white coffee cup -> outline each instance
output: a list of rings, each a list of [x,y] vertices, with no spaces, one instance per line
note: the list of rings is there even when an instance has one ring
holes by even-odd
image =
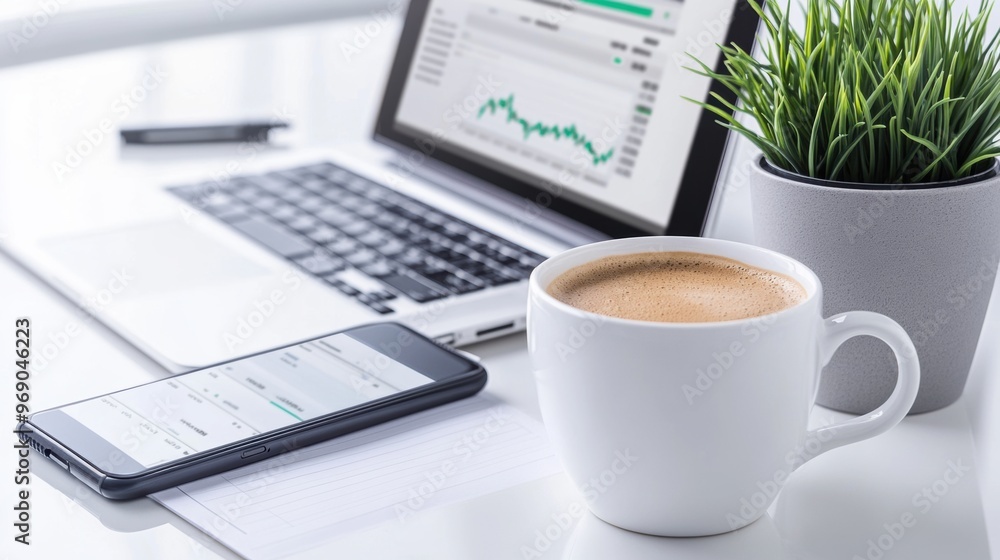
[[[822,319],[822,283],[808,267],[786,256],[747,244],[703,238],[651,237],[606,241],[573,249],[544,261],[530,276],[528,340],[544,422],[563,465],[596,516],[618,527],[660,536],[702,536],[732,531],[758,519],[773,501],[788,475],[803,463],[830,449],[876,436],[895,426],[908,413],[919,388],[919,366],[914,345],[899,324],[880,314],[857,310]],[[804,302],[769,315],[734,321],[699,323],[666,323],[622,319],[594,314],[559,302],[545,290],[557,276],[572,268],[607,256],[659,251],[685,251],[725,257],[795,278],[808,292]],[[881,339],[895,352],[899,370],[897,385],[888,400],[874,412],[837,425],[810,430],[807,423],[817,390],[820,371],[844,341],[865,334]]]

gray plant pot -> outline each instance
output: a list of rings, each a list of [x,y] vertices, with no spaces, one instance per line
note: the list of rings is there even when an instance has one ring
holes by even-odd
[[[968,184],[910,190],[850,188],[810,183],[771,171],[761,157],[752,167],[750,180],[755,235],[757,244],[784,253],[811,267],[823,281],[825,314],[854,310],[867,310],[882,313],[900,322],[915,342],[921,367],[921,386],[911,413],[929,412],[951,404],[961,396],[975,352],[1000,260],[1000,176],[990,172]],[[825,407],[860,414],[876,409],[887,398],[895,385],[896,365],[891,351],[871,337],[858,337],[843,345],[823,372],[817,402]]]

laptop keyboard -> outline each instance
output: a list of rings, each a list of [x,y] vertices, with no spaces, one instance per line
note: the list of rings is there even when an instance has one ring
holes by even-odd
[[[232,227],[335,288],[382,314],[393,312],[393,301],[401,296],[421,303],[519,281],[526,278],[544,257],[393,190],[327,162],[320,164],[257,175],[234,177],[224,184],[213,182],[171,187],[166,190]]]

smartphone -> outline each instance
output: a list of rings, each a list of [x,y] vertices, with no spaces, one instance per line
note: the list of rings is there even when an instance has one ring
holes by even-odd
[[[107,498],[130,499],[212,475],[477,393],[486,384],[487,372],[476,362],[397,323],[380,323],[357,328],[33,414],[18,427],[20,439]]]

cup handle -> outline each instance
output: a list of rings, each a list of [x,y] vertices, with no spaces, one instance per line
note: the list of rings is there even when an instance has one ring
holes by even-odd
[[[835,448],[870,438],[885,432],[895,426],[906,416],[914,402],[918,391],[920,379],[920,367],[914,344],[903,328],[895,321],[881,314],[864,311],[854,311],[836,315],[824,320],[820,339],[821,365],[825,366],[829,362],[837,348],[851,338],[866,335],[874,336],[885,342],[894,352],[898,368],[897,383],[892,393],[882,405],[872,412],[845,422],[808,431],[806,435],[807,440],[822,442],[819,450],[813,457]]]

